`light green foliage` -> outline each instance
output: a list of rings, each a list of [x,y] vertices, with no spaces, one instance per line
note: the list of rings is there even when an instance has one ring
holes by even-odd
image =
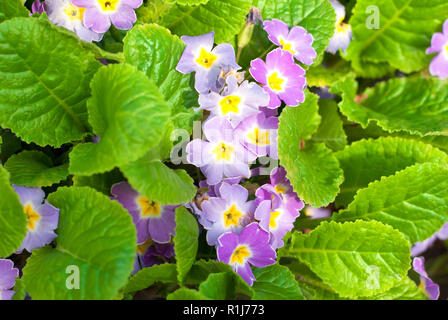
[[[166,264],[156,265],[149,267],[144,268],[139,271],[133,276],[132,276],[127,284],[124,289],[124,293],[131,293],[148,288],[149,287],[158,282],[165,283],[177,283],[177,272],[175,264]]]
[[[16,17],[27,17],[29,13],[30,12],[26,9],[21,0],[5,0],[0,2],[0,23],[11,18]]]

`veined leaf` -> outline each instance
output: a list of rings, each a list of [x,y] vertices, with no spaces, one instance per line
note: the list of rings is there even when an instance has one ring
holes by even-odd
[[[448,172],[447,165],[443,166],[433,163],[424,163],[409,167],[392,176],[384,177],[379,181],[371,182],[367,188],[359,190],[351,204],[344,210],[334,216],[335,221],[345,221],[362,219],[379,221],[389,225],[402,232],[412,244],[427,239],[440,229],[448,220]]]
[[[119,169],[117,168],[111,171],[99,174],[95,174],[90,176],[85,176],[73,175],[73,185],[78,187],[85,186],[90,187],[108,196],[111,196],[111,188],[115,183],[119,183],[125,179]]]
[[[232,273],[226,272],[220,273],[211,273],[205,281],[200,284],[199,288],[199,292],[209,299],[218,300],[233,300],[235,297],[235,278]]]
[[[37,151],[22,151],[21,153],[11,156],[5,164],[5,169],[7,169],[10,174],[10,180],[12,184],[29,187],[35,187],[50,186],[67,178],[68,174],[68,163],[63,164],[58,166],[54,166],[52,159],[44,153]]]
[[[430,162],[448,165],[448,155],[440,150],[422,142],[414,140],[395,137],[384,137],[377,139],[362,140],[355,142],[343,150],[335,153],[344,172],[344,182],[341,186],[341,191],[336,200],[336,204],[346,206],[352,201],[357,190],[366,187],[369,183],[379,179],[384,176],[388,176],[392,175],[396,172],[418,163]]]
[[[352,66],[364,76],[378,77],[382,74],[371,74],[364,70],[364,63],[386,63],[395,68],[407,73],[420,70],[428,65],[432,57],[425,54],[425,50],[430,46],[432,33],[440,32],[448,10],[448,3],[444,0],[378,0],[373,3],[369,0],[358,0],[350,20],[353,31],[353,40],[347,50],[347,56],[352,62]],[[378,22],[377,27],[372,27],[371,23]]]
[[[58,147],[65,143],[82,139],[86,134],[88,126],[87,117],[86,100],[90,95],[89,83],[94,74],[101,65],[95,58],[92,53],[83,48],[81,41],[73,34],[59,27],[54,26],[48,21],[28,18],[16,18],[6,21],[0,25],[0,125],[5,128],[9,128],[25,142],[34,142],[42,146],[49,145]]]
[[[119,289],[125,285],[133,267],[136,249],[136,231],[130,215],[123,208],[118,202],[112,201],[106,196],[87,187],[72,187],[68,188],[60,188],[49,197],[49,203],[60,209],[57,243],[55,248],[48,246],[34,251],[23,271],[26,290],[33,299],[113,299],[117,294]],[[78,275],[79,289],[73,289]]]
[[[168,28],[174,33],[178,35],[182,35],[195,36],[204,34],[215,30],[215,43],[231,42],[236,34],[240,31],[245,22],[245,18],[252,4],[252,0],[229,0],[225,1],[217,0],[209,0],[207,3],[194,6],[189,6],[175,5],[164,15],[160,24]]]
[[[127,293],[131,293],[148,288],[157,282],[168,283],[177,283],[177,272],[175,264],[171,264],[165,263],[166,264],[156,265],[149,267],[143,268],[130,278],[129,282],[123,290],[125,294]]]
[[[4,21],[5,20],[15,17],[28,17],[29,13],[29,12],[23,4],[21,0],[9,0],[5,1],[1,1],[0,4],[0,23]]]
[[[17,195],[14,190],[10,185],[8,172],[0,165],[0,195],[1,193],[0,202],[0,240],[0,257],[7,257],[19,248],[27,232],[27,217]]]
[[[359,104],[355,102],[356,93],[358,85],[354,78],[348,77],[334,85],[330,91],[341,94],[343,99],[339,106],[342,113],[350,120],[361,124],[365,129],[371,121],[376,121],[379,126],[388,132],[404,131],[422,136],[427,135],[448,135],[448,110],[446,103],[448,96],[448,83],[436,79],[414,78],[398,78],[377,84],[374,88],[367,89],[360,97],[365,99]]]
[[[153,82],[140,71],[129,65],[119,64],[103,67],[95,76],[92,82],[92,97],[88,100],[89,120],[93,128],[94,133],[100,137],[100,141],[96,143],[87,143],[76,145],[70,155],[70,172],[74,174],[87,175],[106,172],[117,166],[122,166],[143,156],[148,150],[157,145],[161,138],[161,134],[169,118],[171,110]]]
[[[343,224],[332,222],[324,222],[311,232],[305,235],[297,232],[293,233],[292,242],[281,250],[281,255],[295,257],[306,264],[314,273],[341,296],[353,298],[364,296],[370,296],[384,292],[398,284],[406,275],[410,265],[410,247],[403,235],[391,227],[375,221],[357,221]]]
[[[185,288],[183,287],[167,295],[167,300],[211,300],[197,290]]]

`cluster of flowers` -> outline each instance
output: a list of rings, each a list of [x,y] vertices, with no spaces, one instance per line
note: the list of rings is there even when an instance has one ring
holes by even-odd
[[[105,32],[113,25],[117,28],[123,30],[128,30],[132,28],[137,18],[134,10],[142,6],[143,0],[46,0],[43,2],[36,0],[32,6],[32,14],[39,12],[39,13],[46,12],[50,21],[54,24],[65,28],[75,33],[81,39],[88,42],[97,41],[101,41]]]
[[[225,42],[214,47],[214,32],[195,37],[185,36],[181,37],[186,46],[175,70],[185,74],[195,72],[195,88],[199,94],[199,110],[206,110],[209,115],[202,127],[206,140],[195,139],[186,146],[188,162],[200,168],[207,179],[200,182],[200,187],[208,191],[198,200],[187,205],[197,215],[200,223],[207,233],[206,238],[209,246],[216,246],[218,260],[229,264],[251,286],[255,280],[250,264],[260,268],[276,263],[276,249],[282,247],[285,234],[293,228],[293,224],[304,204],[293,190],[282,166],[271,171],[271,183],[261,186],[255,193],[256,199],[248,201],[248,190],[238,183],[254,174],[249,165],[260,157],[268,156],[273,159],[278,159],[277,144],[277,134],[278,126],[277,109],[283,101],[286,105],[296,106],[304,101],[306,82],[304,69],[295,63],[295,59],[304,64],[311,65],[317,54],[312,46],[313,38],[303,27],[295,26],[290,29],[284,22],[274,19],[263,23],[269,39],[279,47],[266,55],[266,62],[259,58],[252,61],[249,72],[259,84],[244,80],[244,74],[236,61],[233,47]]]

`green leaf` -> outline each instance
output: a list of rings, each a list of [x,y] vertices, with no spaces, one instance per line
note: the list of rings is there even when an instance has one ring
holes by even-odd
[[[307,85],[310,87],[331,87],[335,83],[349,76],[353,76],[350,66],[348,62],[337,66],[337,68],[329,67],[325,67],[321,65],[313,65],[307,70],[306,75]]]
[[[27,217],[17,195],[11,186],[8,178],[9,176],[7,171],[0,165],[0,195],[1,193],[0,202],[0,240],[0,257],[7,257],[19,248],[27,232]]]
[[[167,300],[211,300],[204,296],[203,294],[196,290],[185,288],[181,288],[167,295]]]
[[[207,33],[211,31],[215,32],[215,43],[231,42],[236,34],[240,31],[245,22],[245,18],[252,4],[252,0],[229,0],[225,1],[217,0],[209,0],[207,3],[195,6],[187,6],[175,5],[164,15],[160,24],[168,28],[174,33],[178,35],[198,36]]]
[[[70,155],[70,172],[74,174],[87,175],[109,171],[115,167],[124,165],[141,157],[150,149],[159,143],[164,127],[167,123],[171,110],[153,82],[143,73],[130,65],[120,64],[114,64],[100,69],[92,81],[92,96],[88,102],[89,120],[93,128],[94,133],[100,137],[100,141],[96,143],[87,143],[76,145]]]
[[[254,2],[254,5],[261,9],[264,20],[278,19],[283,21],[290,26],[301,26],[311,33],[314,39],[313,46],[319,56],[328,45],[329,41],[334,34],[335,24],[335,13],[331,4],[326,0],[259,0]]]
[[[137,237],[135,228],[131,217],[119,203],[111,200],[106,196],[88,187],[64,187],[59,189],[49,197],[49,203],[60,209],[57,243],[55,249],[49,246],[33,251],[33,255],[29,258],[23,272],[23,279],[27,291],[34,300],[44,299],[49,300],[58,299],[113,299],[121,288],[125,285],[132,270],[135,257]],[[79,271],[79,289],[70,289],[75,283],[76,267]]]
[[[427,300],[427,297],[425,295],[410,278],[406,277],[398,285],[383,293],[375,295],[370,297],[365,297],[361,299],[368,300]]]
[[[335,153],[344,172],[344,182],[341,186],[341,191],[336,200],[337,205],[347,206],[352,200],[357,190],[368,186],[370,182],[377,180],[384,176],[388,176],[392,175],[396,172],[418,163],[430,162],[448,165],[448,155],[440,150],[422,142],[413,140],[396,137],[383,137],[375,140],[371,139],[358,141],[347,147],[343,150]]]
[[[0,129],[0,142],[1,140],[0,149],[0,159],[1,163],[5,163],[9,157],[22,149],[22,145],[20,139],[18,138],[12,133],[6,130]]]
[[[412,244],[427,239],[440,229],[448,220],[448,169],[435,163],[423,163],[409,167],[392,176],[384,177],[379,181],[371,182],[367,188],[359,190],[354,199],[347,209],[340,212],[333,217],[337,221],[342,221],[362,219],[379,221],[390,225],[403,233]]]
[[[391,227],[375,221],[357,221],[343,224],[332,222],[324,222],[311,232],[305,235],[297,232],[293,233],[292,242],[280,251],[282,255],[295,257],[306,264],[314,273],[341,296],[353,298],[381,293],[393,287],[406,275],[410,265],[410,247],[403,235]]]
[[[357,82],[350,76],[334,85],[330,91],[334,93],[340,93],[343,99],[339,106],[342,113],[350,120],[361,124],[365,129],[371,121],[376,121],[381,128],[389,132],[404,131],[422,136],[427,135],[448,135],[448,111],[445,106],[445,102],[448,98],[448,84],[442,80],[419,78],[398,78],[377,84],[374,88],[367,89],[360,97],[365,98],[361,104],[356,103]]]
[[[11,18],[16,17],[28,17],[30,12],[26,9],[21,0],[6,0],[0,2],[0,23]]]
[[[27,143],[34,142],[42,146],[49,145],[58,147],[65,143],[81,139],[85,137],[88,126],[86,104],[86,100],[90,95],[89,83],[93,75],[101,65],[95,58],[92,53],[83,48],[81,41],[73,34],[62,28],[53,26],[49,21],[27,18],[15,18],[4,22],[0,26],[0,125],[5,128],[9,128]]]
[[[319,127],[316,133],[312,136],[311,141],[316,142],[323,142],[330,149],[335,151],[343,149],[347,143],[347,138],[344,131],[343,127],[343,123],[341,118],[338,112],[338,106],[334,100],[324,99],[319,100],[319,113],[322,119]]]
[[[152,159],[147,155],[141,158],[120,168],[127,178],[129,182],[139,193],[144,195],[152,200],[166,204],[174,205],[188,202],[192,200],[196,193],[196,188],[193,180],[185,171],[180,169],[174,170],[169,168],[159,160]]]
[[[200,284],[199,288],[199,292],[209,299],[216,300],[233,300],[235,297],[235,278],[232,273],[226,272],[220,273],[211,273],[205,281]]]
[[[81,187],[82,186],[87,186],[92,188],[108,196],[111,196],[111,187],[116,183],[118,183],[124,180],[123,174],[117,168],[113,170],[105,173],[90,175],[92,176],[81,176],[77,175],[73,176],[73,185]]]
[[[67,178],[68,174],[68,163],[63,164],[55,167],[52,159],[44,153],[37,151],[22,151],[21,153],[11,156],[5,164],[5,168],[10,172],[10,180],[12,184],[29,187],[35,187],[50,186]]]
[[[210,0],[168,0],[168,2],[171,2],[176,3],[182,5],[187,5],[192,6],[200,4],[204,4],[208,2]]]
[[[123,291],[124,294],[131,293],[148,288],[149,287],[158,282],[167,283],[177,283],[177,270],[175,264],[170,264],[166,263],[164,264],[151,266],[151,267],[144,268],[139,271],[133,276],[130,279]]]
[[[176,208],[176,214],[175,218],[176,224],[174,242],[174,246],[178,276],[178,280],[181,285],[183,285],[186,276],[195,261],[198,248],[199,227],[195,218],[187,209],[183,207]]]
[[[365,76],[380,77],[381,73],[376,72],[372,74],[364,70],[366,63],[382,64],[386,63],[395,68],[407,73],[419,70],[426,67],[432,56],[426,55],[425,51],[430,45],[433,33],[440,32],[448,10],[448,3],[444,0],[379,0],[374,2],[374,10],[379,14],[378,28],[370,27],[369,21],[373,15],[373,11],[369,10],[373,3],[369,0],[358,0],[350,21],[353,31],[353,40],[347,50],[347,56],[352,62],[354,69]],[[369,69],[375,71],[373,67]]]
[[[303,295],[294,276],[286,266],[276,264],[263,268],[254,268],[253,272],[256,279],[253,285],[254,295],[252,300],[304,300]]]
[[[133,28],[127,35],[124,40],[124,50],[125,58],[128,63],[133,65],[146,74],[159,88],[160,92],[164,94],[166,101],[172,106],[172,115],[175,116],[183,112],[185,116],[181,121],[176,121],[176,127],[190,129],[192,125],[192,121],[199,117],[200,113],[193,110],[197,105],[198,96],[191,83],[193,82],[192,74],[185,75],[175,70],[184,48],[184,43],[176,36],[171,34],[169,30],[156,24],[151,24],[147,25],[139,25]]]
[[[15,292],[12,298],[12,300],[25,300],[26,294],[25,288],[23,282],[23,280],[19,278],[17,278],[15,279],[15,283],[14,290]]]

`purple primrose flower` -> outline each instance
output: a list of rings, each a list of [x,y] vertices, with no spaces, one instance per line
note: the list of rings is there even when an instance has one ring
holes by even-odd
[[[17,268],[14,268],[14,264],[11,260],[7,259],[0,259],[0,300],[11,300],[11,299],[15,292],[11,290],[15,284],[15,278],[19,277],[19,272]]]
[[[334,54],[341,48],[344,52],[348,47],[352,39],[352,30],[350,25],[343,22],[345,18],[345,7],[340,3],[336,0],[330,0],[331,3],[335,11],[336,15],[336,19],[335,32],[330,40],[328,47],[326,49],[327,52]]]
[[[426,271],[424,266],[425,260],[423,257],[415,257],[413,260],[413,268],[420,276],[420,285],[419,287],[423,290],[430,300],[437,300],[439,296],[440,290],[439,291],[439,286],[430,279]]]
[[[444,23],[442,33],[435,33],[432,38],[431,45],[426,51],[427,55],[428,54],[438,53],[434,58],[431,63],[429,69],[431,74],[438,77],[442,79],[448,78],[448,18]]]
[[[30,16],[31,16],[36,13],[42,14],[45,10],[44,3],[39,0],[37,0],[32,3]]]
[[[448,238],[448,223],[445,223],[439,231],[429,238],[421,242],[419,242],[415,243],[411,249],[411,252],[412,256],[417,256],[424,252],[432,246],[437,239],[443,240],[447,240]]]

